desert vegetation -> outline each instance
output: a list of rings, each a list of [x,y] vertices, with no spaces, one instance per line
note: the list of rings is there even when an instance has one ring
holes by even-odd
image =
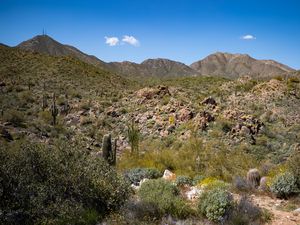
[[[188,224],[264,224],[273,220],[279,211],[291,212],[299,208],[300,178],[299,134],[300,130],[300,81],[298,76],[283,77],[279,76],[262,80],[245,77],[234,79],[207,76],[162,78],[152,77],[139,80],[134,77],[125,77],[68,56],[52,56],[0,46],[0,107],[0,224],[154,224],[182,222]],[[277,211],[256,204],[256,199],[263,199],[270,201],[280,201]],[[292,218],[299,221],[298,214]]]

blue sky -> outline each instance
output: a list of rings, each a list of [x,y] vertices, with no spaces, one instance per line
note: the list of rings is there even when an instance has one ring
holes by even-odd
[[[246,53],[258,59],[273,59],[300,70],[300,1],[294,0],[244,0],[117,0],[84,0],[80,1],[72,0],[0,0],[0,42],[13,46],[38,34],[45,28],[50,36],[62,43],[73,45],[88,54],[92,54],[105,61],[121,61],[125,60],[140,62],[148,58],[168,58],[189,64],[217,51],[236,53]]]

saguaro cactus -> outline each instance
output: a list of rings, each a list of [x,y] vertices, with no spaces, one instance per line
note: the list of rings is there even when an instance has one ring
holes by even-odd
[[[114,146],[112,146],[111,135],[111,134],[106,134],[108,135],[104,135],[103,140],[102,147],[102,151],[103,157],[109,164],[110,165],[115,165],[116,163],[116,143],[117,139],[116,138],[114,142]]]
[[[53,125],[56,125],[56,118],[58,114],[58,109],[56,105],[56,97],[54,92],[53,95],[53,99],[52,99],[53,101],[51,107],[51,113],[53,120]]]
[[[129,142],[131,146],[131,153],[137,155],[139,155],[139,143],[140,135],[139,130],[134,121],[133,119],[130,126],[129,124],[128,127],[128,136]]]
[[[42,100],[42,109],[43,111],[48,107],[47,96],[44,94],[43,93]]]
[[[259,185],[260,179],[261,177],[259,172],[258,169],[254,168],[255,169],[250,169],[247,174],[247,181],[249,185],[253,188],[257,188]]]

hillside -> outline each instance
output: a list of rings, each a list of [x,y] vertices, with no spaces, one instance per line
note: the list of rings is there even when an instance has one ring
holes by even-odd
[[[4,162],[0,166],[4,194],[9,197],[0,202],[1,210],[0,221],[31,221],[27,224],[51,221],[53,225],[65,220],[70,224],[96,224],[103,221],[109,224],[147,224],[151,225],[164,223],[217,224],[220,217],[215,217],[198,208],[206,204],[216,209],[213,213],[222,213],[229,225],[238,220],[240,224],[298,224],[300,220],[297,211],[300,201],[296,188],[299,180],[300,84],[299,74],[295,71],[291,77],[277,76],[272,79],[259,80],[249,76],[232,79],[216,76],[153,77],[149,79],[129,79],[69,56],[53,56],[0,45],[0,160]],[[161,68],[172,71],[168,60],[150,60],[143,63],[162,74]],[[227,212],[213,200],[209,200],[210,196],[226,202]],[[112,164],[109,157],[105,158],[105,149],[112,152],[117,164]],[[255,179],[249,179],[250,168],[255,168]],[[13,207],[16,201],[24,211],[20,212]],[[294,189],[284,189],[284,195],[280,192],[282,186]],[[182,70],[187,67],[176,63]],[[107,141],[110,133],[112,140]],[[289,200],[280,200],[284,196]]]
[[[231,78],[236,78],[242,76],[249,76],[257,78],[268,78],[273,77],[279,75],[283,75],[294,71],[293,69],[288,67],[273,60],[257,60],[253,58],[246,54],[234,54],[217,52],[208,56],[201,60],[193,63],[189,66],[198,72],[203,75],[219,76],[223,76]]]
[[[151,77],[168,77],[189,76],[193,76],[198,75],[198,73],[186,65],[182,63],[166,59],[157,58],[159,59],[148,59],[139,64],[126,61],[124,62],[113,62],[109,64],[113,70],[120,74],[127,75],[138,76]]]
[[[62,44],[47,35],[38,35],[28,40],[22,42],[15,47],[22,49],[50,55],[53,56],[71,56],[90,64],[100,67],[105,68],[107,64],[94,56],[85,54],[76,48],[72,46]]]

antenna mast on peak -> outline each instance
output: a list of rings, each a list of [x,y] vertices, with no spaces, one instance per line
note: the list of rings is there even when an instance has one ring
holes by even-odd
[[[47,33],[45,29],[43,28],[42,34],[43,36],[47,35]]]

